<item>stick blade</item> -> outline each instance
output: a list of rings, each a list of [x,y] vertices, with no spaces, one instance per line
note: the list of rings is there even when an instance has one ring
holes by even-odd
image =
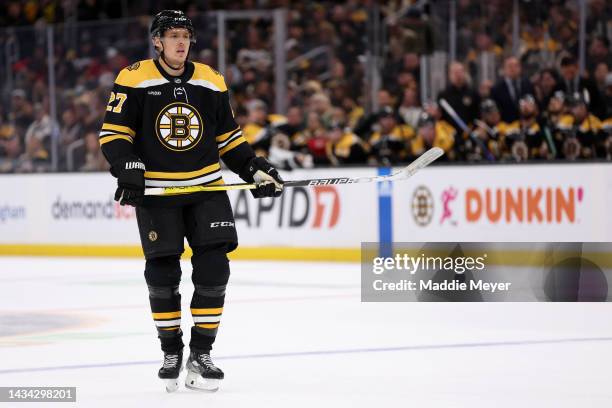
[[[444,154],[444,150],[438,147],[432,147],[420,156],[408,166],[393,176],[392,179],[396,180],[400,180],[408,178],[414,175],[416,172],[432,163]]]

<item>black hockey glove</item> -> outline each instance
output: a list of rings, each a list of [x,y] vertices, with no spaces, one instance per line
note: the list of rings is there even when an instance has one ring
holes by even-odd
[[[142,198],[144,195],[145,182],[144,180],[145,166],[136,155],[130,155],[122,158],[115,162],[111,168],[111,172],[117,179],[118,183],[118,187],[115,193],[114,199],[122,205],[127,205],[136,206],[142,203]]]
[[[254,157],[249,162],[245,168],[240,174],[240,177],[247,182],[261,184],[255,189],[250,189],[251,192],[255,198],[272,197],[277,197],[281,195],[283,190],[283,181],[278,172],[264,157]]]

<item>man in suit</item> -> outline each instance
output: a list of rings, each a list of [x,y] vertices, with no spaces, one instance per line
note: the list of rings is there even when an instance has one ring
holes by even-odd
[[[503,66],[503,76],[496,83],[491,91],[491,98],[496,102],[504,122],[510,123],[519,119],[519,100],[524,96],[530,94],[534,94],[534,90],[532,85],[528,79],[522,76],[522,68],[519,59],[515,57],[509,57],[505,59]]]
[[[573,95],[579,92],[588,104],[589,111],[599,118],[604,117],[604,103],[595,83],[587,77],[580,77],[579,70],[577,62],[575,58],[570,56],[566,56],[561,59],[560,66],[561,79],[559,87],[566,95]]]

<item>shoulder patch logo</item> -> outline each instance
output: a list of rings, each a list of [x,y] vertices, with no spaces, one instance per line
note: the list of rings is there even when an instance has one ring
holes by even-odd
[[[135,62],[127,67],[128,70],[131,71],[137,70],[140,66],[140,62]]]
[[[156,132],[159,140],[165,148],[175,151],[186,151],[191,149],[196,146],[203,137],[204,133],[204,125],[201,117],[198,111],[192,106],[186,103],[180,102],[176,102],[168,105],[161,110],[156,121]]]

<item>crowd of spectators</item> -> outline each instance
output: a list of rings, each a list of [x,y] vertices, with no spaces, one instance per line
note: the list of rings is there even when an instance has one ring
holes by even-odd
[[[376,96],[376,111],[368,111],[365,88],[368,21],[374,1],[364,0],[297,2],[288,0],[223,2],[178,0],[172,1],[128,2],[120,0],[8,1],[0,13],[0,42],[7,51],[14,42],[20,45],[7,73],[0,68],[4,85],[0,90],[0,172],[32,172],[52,169],[52,139],[58,142],[57,170],[64,171],[96,171],[108,169],[98,145],[98,134],[116,73],[131,62],[150,57],[148,31],[149,16],[162,8],[183,8],[194,21],[198,37],[190,58],[217,67],[216,19],[206,12],[221,8],[244,9],[286,7],[288,11],[286,54],[290,60],[323,45],[330,48],[321,58],[305,59],[288,74],[286,115],[274,113],[273,25],[270,21],[258,19],[228,22],[226,81],[231,89],[235,115],[247,139],[257,151],[283,168],[354,164],[392,165],[412,160],[431,146],[443,147],[448,161],[496,161],[612,159],[612,8],[603,0],[588,0],[586,71],[578,74],[577,13],[572,0],[541,0],[521,5],[520,47],[512,44],[511,16],[506,1],[457,0],[458,30],[457,61],[448,62],[446,87],[430,101],[420,95],[421,57],[442,46],[438,30],[445,2],[386,2],[380,7],[385,34],[384,61],[380,68],[381,88]],[[55,23],[55,118],[51,118],[44,26]],[[494,58],[497,73],[492,80],[480,76],[478,62],[484,53]]]

